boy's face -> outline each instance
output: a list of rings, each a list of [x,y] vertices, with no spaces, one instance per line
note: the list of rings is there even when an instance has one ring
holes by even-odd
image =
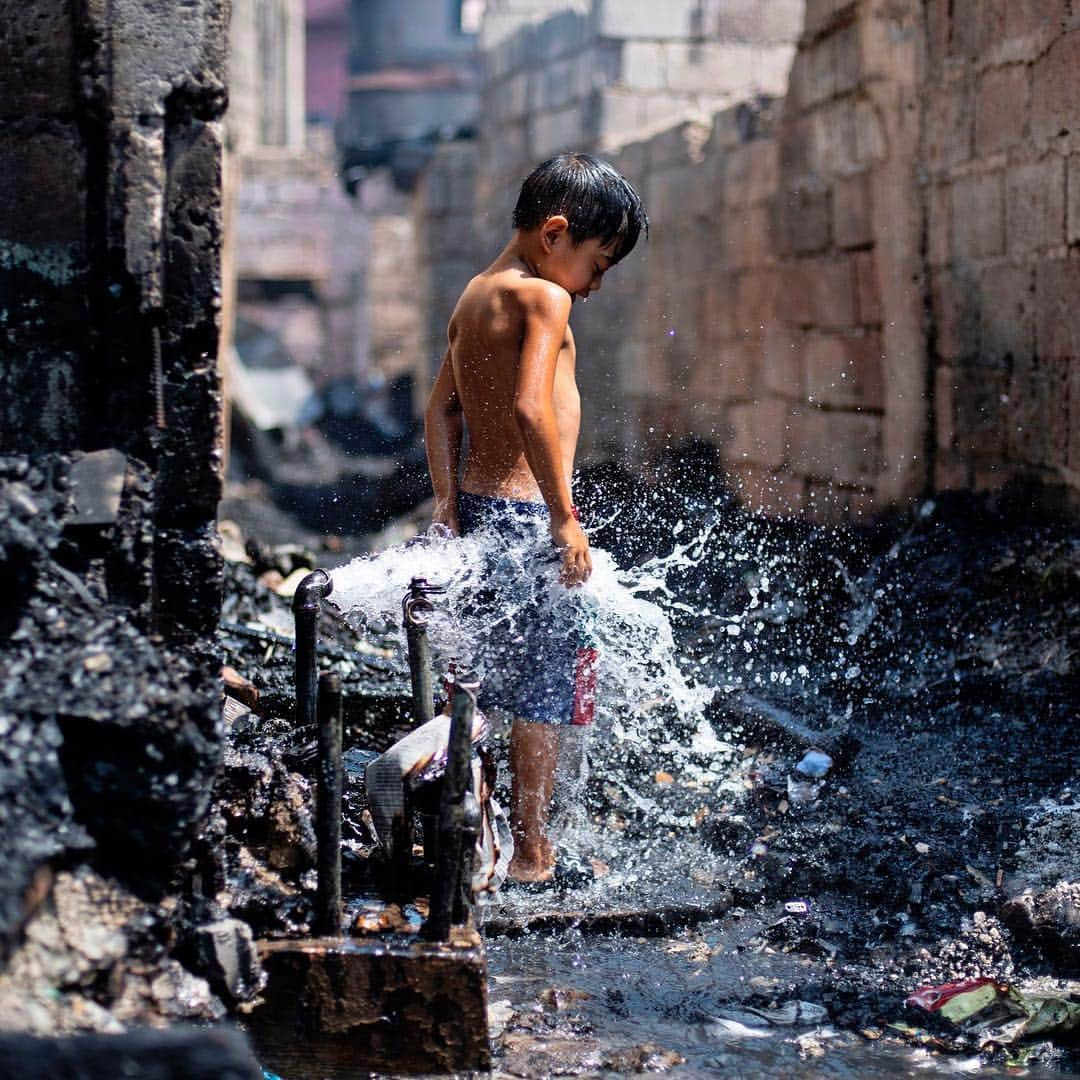
[[[616,262],[615,253],[618,247],[618,237],[605,244],[600,237],[590,238],[574,245],[565,217],[557,216],[548,220],[542,228],[542,234],[545,259],[539,267],[542,276],[566,289],[574,299],[584,299],[601,288],[603,276]]]

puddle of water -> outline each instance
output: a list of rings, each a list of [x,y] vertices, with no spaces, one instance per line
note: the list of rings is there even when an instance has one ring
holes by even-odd
[[[798,1000],[798,987],[814,980],[818,972],[813,962],[777,954],[739,954],[738,947],[760,926],[752,919],[738,925],[716,923],[679,937],[649,940],[585,935],[575,932],[488,940],[489,996],[497,1056],[494,1067],[522,1075],[564,1074],[615,1075],[622,1054],[646,1042],[686,1059],[669,1071],[678,1078],[729,1076],[742,1078],[821,1077],[856,1080],[872,1077],[911,1077],[977,1075],[983,1080],[1018,1075],[1040,1080],[1067,1075],[1044,1067],[1016,1070],[982,1066],[977,1058],[943,1055],[883,1039],[874,1041],[823,1023],[770,1025],[738,1004],[751,997],[760,1006],[763,994],[775,993],[780,1001]]]

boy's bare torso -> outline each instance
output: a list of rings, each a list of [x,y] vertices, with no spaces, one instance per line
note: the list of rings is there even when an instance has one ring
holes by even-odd
[[[476,494],[542,503],[541,491],[527,461],[520,429],[515,417],[515,402],[525,323],[523,291],[537,287],[537,280],[519,265],[501,266],[497,263],[471,280],[458,301],[449,325],[450,362],[469,437],[469,449],[460,489]],[[576,353],[572,332],[567,324],[556,362],[551,400],[556,420],[563,469],[569,486],[580,427],[580,399],[575,378]]]

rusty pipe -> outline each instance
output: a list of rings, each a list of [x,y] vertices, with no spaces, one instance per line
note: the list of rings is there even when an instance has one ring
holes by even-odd
[[[301,581],[293,597],[292,606],[295,622],[295,687],[296,691],[295,722],[297,726],[315,725],[316,721],[317,667],[317,629],[321,600],[330,595],[333,588],[333,581],[325,570],[316,569]]]

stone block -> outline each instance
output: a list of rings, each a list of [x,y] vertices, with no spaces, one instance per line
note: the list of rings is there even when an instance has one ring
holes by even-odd
[[[701,9],[700,0],[670,0],[660,5],[653,0],[593,0],[593,27],[597,36],[626,39],[640,38],[662,40],[692,39],[701,33],[700,21]]]
[[[1025,64],[1015,64],[986,71],[979,77],[976,99],[975,142],[976,153],[981,157],[1006,150],[1022,142],[1028,120],[1030,89],[1030,67]]]
[[[50,4],[8,2],[0,5],[0,103],[0,112],[5,116],[48,116],[71,111],[75,104],[76,73],[74,69],[74,16],[71,0],[59,0]]]
[[[800,331],[786,328],[776,323],[770,323],[766,328],[763,348],[756,344],[762,375],[762,385],[766,391],[779,397],[798,401],[804,396],[804,363],[805,335]]]
[[[980,278],[980,334],[979,355],[984,363],[1004,367],[1015,360],[1026,359],[1034,353],[1035,339],[1034,267],[1003,264],[984,269]]]
[[[746,42],[759,45],[773,43],[796,43],[802,29],[804,13],[804,0],[772,0],[764,4],[757,0],[725,0],[715,12],[715,20],[711,33],[721,40]]]
[[[971,175],[960,178],[952,186],[951,216],[952,220],[952,247],[954,255],[963,258],[978,259],[1003,253],[1005,249],[1004,185],[1002,171]]]
[[[936,446],[940,450],[949,450],[955,445],[955,420],[957,389],[956,374],[950,365],[941,365],[936,368],[934,375],[934,405]]]
[[[1007,387],[1008,399],[1008,449],[1010,457],[1027,465],[1048,466],[1063,462],[1066,454],[1063,437],[1067,425],[1068,403],[1066,396],[1067,388],[1061,381],[1062,369],[1053,358],[1037,357],[1015,364]],[[1004,373],[999,398],[1006,390]],[[973,440],[973,452],[977,452],[979,444]],[[972,387],[973,394],[981,388]]]
[[[575,59],[571,58],[550,61],[533,74],[534,84],[534,94],[531,111],[541,115],[563,109],[575,102],[578,90],[577,81],[577,68]]]
[[[948,271],[938,271],[931,276],[931,309],[934,325],[937,357],[947,360],[969,359],[977,355],[979,346],[979,305],[976,291],[969,282]]]
[[[867,246],[873,242],[872,211],[869,178],[865,173],[847,178],[839,178],[833,185],[832,205],[833,211],[833,237],[836,244],[843,249]]]
[[[881,324],[883,317],[882,305],[876,260],[873,252],[857,252],[854,256],[854,263],[856,283],[858,323],[864,326],[871,326]]]
[[[530,144],[533,157],[537,160],[543,160],[557,153],[577,149],[583,139],[581,109],[576,105],[553,112],[537,112],[530,119]]]
[[[714,272],[708,278],[703,293],[701,309],[701,330],[702,340],[710,346],[735,337],[737,333],[735,318],[735,301],[737,278],[729,272]]]
[[[927,244],[929,261],[932,266],[941,266],[950,261],[952,253],[951,246],[952,237],[951,224],[951,188],[948,184],[938,183],[931,186],[928,198],[928,228]]]
[[[756,336],[761,334],[773,315],[773,308],[776,285],[776,276],[772,270],[756,270],[740,274],[737,281],[735,296],[735,309],[733,314],[734,328],[739,336]]]
[[[803,259],[784,268],[783,291],[778,303],[777,314],[788,326],[816,326],[827,329],[843,329],[858,325],[857,293],[854,275],[855,262],[851,256],[839,257],[820,257]]]
[[[970,159],[973,147],[974,121],[971,83],[967,80],[959,80],[942,87],[930,88],[925,97],[924,141],[927,164],[933,170],[944,170]]]
[[[805,146],[801,148],[796,145],[783,145],[781,151],[783,163],[793,163],[801,157],[804,164],[798,171],[784,167],[783,176],[801,180],[807,173],[819,173],[829,177],[841,176],[860,171],[860,145],[856,119],[856,105],[849,99],[841,99],[814,111],[809,122],[809,139],[805,134],[794,132],[795,137],[807,139]]]
[[[766,263],[772,249],[772,228],[771,215],[765,207],[757,206],[723,213],[721,251],[725,265],[738,269],[749,269],[761,266]]]
[[[1007,243],[1010,254],[1025,253],[1044,248],[1061,246],[1065,241],[1066,229],[1065,182],[1066,178],[1066,160],[1055,154],[1050,154],[1041,161],[1009,166],[1006,177],[1006,223]]]
[[[951,30],[948,43],[949,57],[970,62],[978,58],[981,44],[982,16],[981,11],[986,5],[986,0],[951,0]]]
[[[1067,391],[1069,404],[1066,461],[1067,468],[1075,472],[1080,472],[1080,365],[1074,362],[1069,366]]]
[[[1068,195],[1067,218],[1067,240],[1070,245],[1080,244],[1080,154],[1074,154],[1068,158],[1067,171],[1067,189]]]
[[[778,145],[774,138],[752,140],[733,148],[723,158],[724,203],[737,207],[765,201],[772,196],[778,183],[779,169]],[[1075,168],[1080,181],[1080,157]]]
[[[626,141],[627,137],[641,130],[644,120],[644,98],[638,94],[619,88],[605,88],[594,95],[591,106],[594,116],[589,126],[607,146]]]
[[[926,11],[927,54],[929,73],[932,79],[939,79],[948,53],[950,30],[949,8],[951,0],[927,0]]]
[[[666,85],[666,62],[665,49],[662,43],[650,41],[627,41],[622,44],[622,59],[619,82],[631,89],[643,91],[651,91],[660,89]]]
[[[1031,124],[1032,135],[1037,139],[1050,139],[1068,133],[1076,134],[1080,127],[1080,113],[1076,104],[1080,99],[1080,28],[1063,35],[1054,41],[1048,52],[1035,62],[1033,74]]]
[[[752,403],[732,405],[728,411],[732,432],[730,441],[723,449],[723,457],[728,461],[772,469],[779,468],[784,461],[788,437],[788,422],[789,406],[784,402],[774,398],[766,398]]]
[[[1080,260],[1073,259],[1043,260],[1036,266],[1036,350],[1039,357],[1067,359],[1077,362],[1080,356]]]
[[[850,486],[843,486],[836,483],[811,480],[806,483],[805,508],[802,516],[805,520],[821,523],[833,523],[846,520],[858,520],[873,515],[875,504],[872,489]]]
[[[720,346],[715,356],[715,385],[717,395],[724,401],[746,401],[754,397],[758,383],[758,373],[762,366],[762,347],[757,340],[727,342]]]
[[[804,23],[806,34],[815,34],[822,30],[835,18],[840,10],[848,5],[849,0],[806,0]]]
[[[1044,38],[1048,33],[1053,35],[1061,25],[1065,11],[1066,3],[1061,0],[1002,0],[1005,18],[1004,32],[1006,37],[1012,39],[1024,37]]]
[[[790,444],[790,461],[792,470],[815,479],[843,484],[871,486],[884,468],[881,447],[881,421],[879,417],[853,412],[840,412],[809,407],[801,410],[791,421]]]
[[[740,503],[751,512],[771,517],[793,516],[802,512],[805,506],[805,482],[802,477],[783,471],[774,472],[750,466],[739,466],[732,464],[730,470],[735,491]]]
[[[854,111],[855,135],[855,169],[863,169],[886,160],[889,154],[888,138],[880,110],[872,101],[861,99],[855,102]]]
[[[665,88],[674,93],[706,94],[749,98],[757,94],[782,95],[786,88],[792,50],[781,46],[765,47],[716,41],[701,42],[670,42],[665,45]]]
[[[959,453],[970,459],[999,460],[1004,457],[1007,446],[1007,426],[1011,431],[1015,422],[1014,407],[1007,373],[991,369],[964,366],[957,369],[956,421],[956,445]],[[1008,399],[1009,410],[1004,408]]]
[[[806,399],[814,404],[837,407],[855,407],[877,410],[883,408],[883,364],[881,335],[875,332],[853,335],[812,335],[807,342],[805,351]]]
[[[825,251],[830,245],[831,193],[826,185],[813,179],[809,179],[799,186],[778,192],[773,203],[773,212],[778,253],[782,255],[810,254]]]

